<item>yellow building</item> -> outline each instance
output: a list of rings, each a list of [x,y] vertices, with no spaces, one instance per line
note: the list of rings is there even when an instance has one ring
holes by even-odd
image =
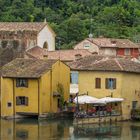
[[[59,60],[48,60],[28,59],[16,59],[11,62],[7,64],[2,68],[1,81],[1,115],[2,117],[9,116],[14,116],[18,114],[29,115],[36,115],[41,116],[46,114],[47,113],[55,113],[59,111],[60,105],[60,100],[62,96],[64,97],[64,101],[67,101],[69,97],[69,82],[70,68]]]
[[[123,120],[128,119],[130,119],[131,115],[131,110],[135,108],[140,108],[140,63],[135,62],[127,59],[106,57],[94,55],[95,56],[89,56],[71,63],[70,65],[73,71],[78,71],[78,81],[79,95],[82,94],[87,94],[91,96],[93,96],[97,98],[101,98],[111,96],[109,97],[123,98],[124,100],[121,105],[121,110],[122,118]],[[114,104],[113,108],[117,108],[117,104]]]

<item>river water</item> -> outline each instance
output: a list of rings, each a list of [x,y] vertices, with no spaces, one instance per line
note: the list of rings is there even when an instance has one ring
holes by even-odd
[[[17,121],[11,120],[1,120],[0,123],[0,140],[140,140],[140,122],[120,122],[113,124],[105,124],[100,125],[96,124],[84,125],[73,125],[73,121],[71,120],[55,120],[51,121],[41,120],[39,121],[35,119],[25,119],[23,120],[15,120]]]

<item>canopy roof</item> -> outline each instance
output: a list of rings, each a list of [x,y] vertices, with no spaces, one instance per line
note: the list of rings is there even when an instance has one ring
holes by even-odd
[[[90,96],[86,95],[82,95],[82,96],[75,97],[74,102],[74,103],[83,104],[105,104],[105,102],[103,101],[101,101],[97,98]],[[78,100],[77,101],[77,99],[78,99]]]
[[[58,61],[56,60],[49,60],[33,59],[32,59],[19,58],[15,59],[9,63],[3,66],[1,70],[2,77],[19,78],[38,78],[45,73],[52,69],[52,65],[56,63]]]
[[[119,102],[121,102],[125,99],[121,98],[115,98],[109,97],[105,97],[98,100],[105,102],[106,103]]]
[[[121,98],[119,98],[105,97],[100,99],[90,96],[86,95],[82,95],[82,96],[75,97],[74,99],[74,103],[78,104],[76,103],[81,104],[104,104],[116,102],[121,102],[125,99]],[[77,100],[78,98],[78,102]]]

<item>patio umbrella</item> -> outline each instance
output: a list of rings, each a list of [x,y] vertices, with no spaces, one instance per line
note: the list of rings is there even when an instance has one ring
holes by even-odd
[[[82,96],[75,97],[74,99],[74,103],[77,103],[78,102],[78,104],[96,104],[100,103],[101,104],[106,102],[102,101],[101,101],[97,98],[90,96],[86,95],[82,95]],[[77,100],[78,97],[78,101]]]
[[[105,97],[98,100],[103,101],[106,103],[121,102],[125,99],[121,98],[115,98],[109,97]]]

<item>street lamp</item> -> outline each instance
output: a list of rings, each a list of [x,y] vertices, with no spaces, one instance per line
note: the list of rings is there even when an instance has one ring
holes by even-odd
[[[77,105],[76,110],[77,114],[79,112],[79,108],[78,97],[78,93],[76,93],[77,101]]]

